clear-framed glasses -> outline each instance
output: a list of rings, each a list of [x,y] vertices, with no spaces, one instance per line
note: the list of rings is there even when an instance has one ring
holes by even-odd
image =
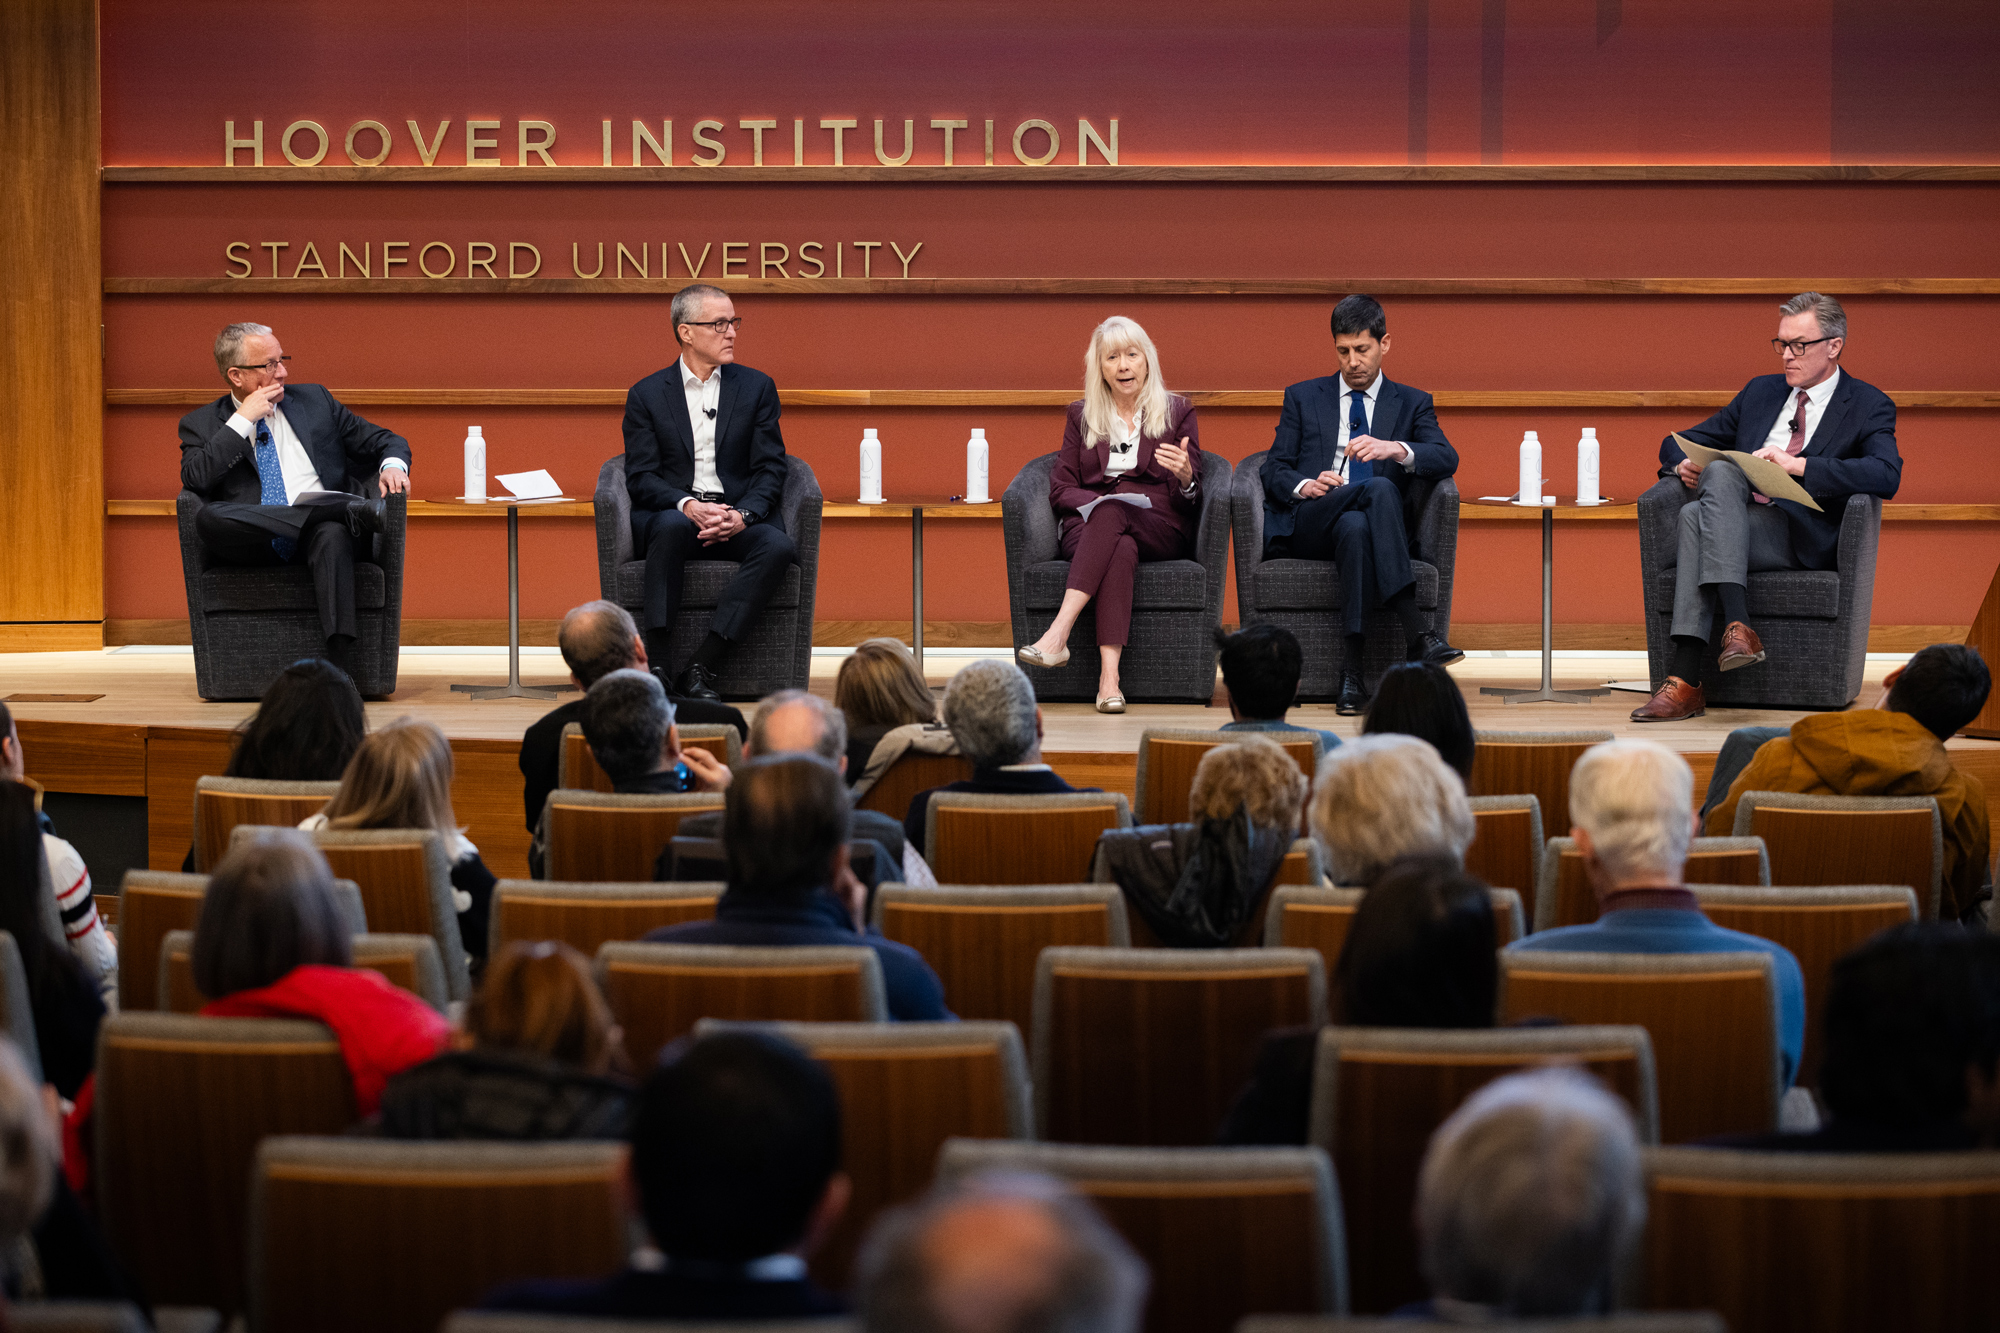
[[[282,365],[287,365],[293,358],[289,355],[284,355],[256,365],[238,365],[231,368],[247,371],[262,371],[268,373],[275,374]]]
[[[719,334],[729,330],[739,329],[743,321],[741,315],[730,318],[699,322],[687,321],[688,326],[696,328],[708,328]]]
[[[1771,340],[1772,348],[1781,355],[1788,353],[1795,358],[1803,356],[1809,347],[1831,340],[1831,336],[1808,340],[1797,340],[1787,341],[1776,338]]]

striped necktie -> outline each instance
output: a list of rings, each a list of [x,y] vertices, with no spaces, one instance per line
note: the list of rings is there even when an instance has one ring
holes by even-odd
[[[276,446],[269,425],[268,417],[256,422],[254,460],[261,484],[260,503],[267,506],[285,507],[289,501]],[[296,549],[296,542],[285,538],[272,538],[272,547],[282,560],[290,561]]]

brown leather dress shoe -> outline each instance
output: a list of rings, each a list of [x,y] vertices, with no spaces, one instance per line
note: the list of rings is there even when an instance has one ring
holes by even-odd
[[[1677,721],[1702,716],[1705,711],[1705,702],[1702,688],[1690,684],[1678,677],[1670,675],[1645,705],[1633,711],[1630,716],[1632,721],[1644,723]]]
[[[1738,621],[1727,624],[1719,651],[1719,670],[1727,671],[1766,661],[1766,653],[1757,634],[1745,623]]]

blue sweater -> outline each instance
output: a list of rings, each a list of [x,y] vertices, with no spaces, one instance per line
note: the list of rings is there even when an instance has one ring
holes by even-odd
[[[1233,721],[1223,725],[1218,729],[1225,732],[1280,733],[1309,733],[1318,729],[1304,727],[1282,720],[1263,720],[1259,721]],[[1342,741],[1339,735],[1329,731],[1317,730],[1323,741],[1323,754],[1341,746]]]
[[[1805,1003],[1802,971],[1791,952],[1767,939],[1718,927],[1699,911],[1668,908],[1644,908],[1608,912],[1596,922],[1535,933],[1509,946],[1509,952],[1546,951],[1654,954],[1693,953],[1762,952],[1773,956],[1784,1085],[1789,1089],[1797,1074],[1802,1052],[1805,1022]]]

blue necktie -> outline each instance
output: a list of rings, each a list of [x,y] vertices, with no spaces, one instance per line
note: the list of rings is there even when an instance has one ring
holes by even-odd
[[[1365,393],[1360,391],[1350,391],[1350,440],[1367,435],[1369,430],[1364,401]],[[1370,479],[1373,474],[1372,463],[1359,458],[1350,458],[1348,469],[1349,484],[1360,484]]]
[[[276,446],[269,427],[268,419],[260,419],[255,426],[254,460],[261,484],[260,502],[264,505],[283,507],[289,503]],[[272,545],[275,552],[285,561],[290,562],[296,548],[294,541],[283,538],[272,538]]]

